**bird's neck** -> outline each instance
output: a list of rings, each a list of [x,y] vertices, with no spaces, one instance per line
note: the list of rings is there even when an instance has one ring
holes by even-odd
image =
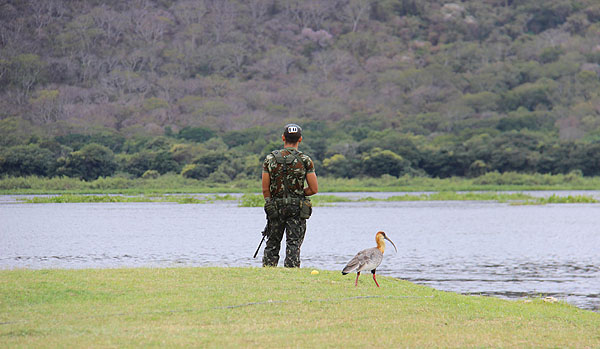
[[[385,245],[383,236],[379,235],[378,235],[376,239],[377,245],[377,250],[378,248],[381,252],[383,254],[385,250]]]

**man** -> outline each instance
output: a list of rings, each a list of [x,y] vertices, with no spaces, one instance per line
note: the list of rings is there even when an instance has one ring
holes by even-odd
[[[306,232],[306,220],[310,215],[312,208],[309,201],[306,197],[316,194],[318,190],[318,184],[313,162],[309,156],[298,151],[298,145],[302,140],[301,127],[295,124],[289,124],[285,126],[283,135],[284,149],[274,151],[266,157],[263,164],[262,183],[262,190],[265,201],[265,209],[268,221],[267,240],[263,258],[263,266],[277,266],[279,258],[279,252],[284,232],[286,233],[286,255],[284,263],[284,267],[300,267],[300,249]],[[308,186],[304,187],[305,181]]]

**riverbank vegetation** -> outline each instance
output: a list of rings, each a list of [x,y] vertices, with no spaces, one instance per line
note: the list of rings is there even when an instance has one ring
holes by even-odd
[[[260,176],[262,158],[281,144],[282,125],[293,120],[304,127],[301,149],[313,157],[318,173],[332,178],[378,178],[383,175],[397,177],[450,178],[512,173],[600,176],[600,7],[596,0],[550,0],[441,2],[432,0],[272,1],[163,0],[83,2],[23,0],[0,4],[0,174],[2,178],[34,176],[53,178],[103,179],[115,183],[173,174],[226,188],[232,180],[238,183]]]
[[[581,195],[573,195],[562,196],[553,194],[548,197],[535,197],[531,195],[521,193],[475,192],[439,192],[435,193],[394,195],[386,198],[376,198],[369,196],[358,198],[352,198],[335,195],[321,195],[312,197],[313,206],[321,206],[336,203],[359,202],[373,202],[380,201],[384,202],[403,201],[407,202],[414,201],[491,201],[501,203],[509,203],[515,205],[542,205],[547,204],[598,203],[599,201],[591,196]],[[202,204],[213,203],[217,201],[236,201],[240,207],[261,207],[265,204],[262,195],[246,193],[241,196],[223,195],[180,195],[176,194],[166,195],[143,195],[139,196],[111,195],[77,195],[69,194],[27,197],[27,196],[17,198],[16,202],[29,203],[114,203],[167,202],[185,204]]]
[[[321,195],[328,192],[395,192],[488,191],[541,190],[598,190],[600,186],[600,177],[584,177],[577,173],[551,175],[547,174],[524,174],[509,172],[501,174],[494,172],[473,178],[458,177],[438,178],[407,176],[397,177],[386,175],[376,178],[365,177],[353,178],[319,177]],[[186,178],[176,174],[166,174],[155,178],[103,177],[89,181],[62,176],[50,178],[34,176],[22,177],[8,177],[0,178],[0,194],[134,194],[201,193],[260,193],[260,176],[253,179],[237,179],[226,183]]]
[[[508,203],[512,205],[534,205],[557,204],[592,204],[599,203],[600,201],[589,195],[566,195],[564,196],[553,194],[547,197],[537,197],[532,195],[521,193],[485,192],[447,192],[441,192],[414,194],[394,195],[383,198],[376,198],[369,196],[357,198],[352,198],[344,196],[332,195],[318,195],[311,198],[312,202],[314,206],[321,206],[336,203],[361,202],[397,202],[402,201],[406,202],[423,201],[489,201],[501,203]],[[244,194],[239,200],[239,205],[243,207],[261,207],[265,204],[262,196],[257,194]]]
[[[355,288],[352,276],[342,276],[340,272],[322,271],[314,276],[309,269],[259,268],[196,268],[60,270],[1,270],[0,276],[0,345],[4,347],[34,347],[38,348],[79,347],[321,347],[600,347],[600,314],[579,309],[560,301],[545,297],[512,301],[480,296],[466,296],[440,291],[385,276],[378,277],[381,288],[376,288],[370,278],[364,277]]]
[[[213,203],[216,201],[226,201],[236,200],[238,199],[230,195],[205,195],[201,196],[181,195],[135,196],[111,195],[81,195],[65,194],[54,196],[35,196],[30,198],[26,197],[17,199],[19,202],[30,203],[127,203],[154,202],[152,203],[167,202],[185,204],[198,204]]]

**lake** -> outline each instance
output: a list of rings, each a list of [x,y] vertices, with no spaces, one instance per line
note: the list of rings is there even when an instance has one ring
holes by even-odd
[[[598,311],[600,307],[600,204],[556,204],[540,206],[513,206],[505,203],[462,201],[458,202],[348,202],[315,208],[313,215],[308,221],[308,229],[301,255],[302,267],[332,270],[340,270],[358,250],[375,246],[374,235],[379,230],[383,230],[399,249],[397,254],[389,243],[383,262],[377,273],[395,277],[443,290],[467,294],[496,296],[506,298],[520,298],[528,296],[553,296],[582,308]],[[0,269],[157,267],[192,266],[261,266],[262,248],[256,260],[252,258],[265,224],[263,209],[237,207],[237,202],[227,201],[209,204],[141,203],[57,204],[23,204],[14,202],[14,197],[0,197]],[[346,196],[389,196],[393,193],[351,193]],[[372,283],[371,275],[365,274],[359,282]],[[348,286],[353,288],[354,276],[348,275]],[[598,197],[598,192],[584,194]]]

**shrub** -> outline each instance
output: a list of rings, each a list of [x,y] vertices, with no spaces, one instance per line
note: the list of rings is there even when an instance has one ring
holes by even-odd
[[[50,175],[55,162],[54,154],[48,149],[41,148],[36,144],[30,144],[11,147],[0,151],[0,174],[3,174],[13,176],[23,176],[34,175],[45,176]]]
[[[105,177],[110,176],[116,171],[117,165],[114,154],[109,148],[95,143],[92,143],[84,146],[81,150],[70,153],[67,158],[60,162],[60,167],[57,171],[58,174],[63,174],[72,177],[77,177],[87,181],[96,179],[101,176]]]

